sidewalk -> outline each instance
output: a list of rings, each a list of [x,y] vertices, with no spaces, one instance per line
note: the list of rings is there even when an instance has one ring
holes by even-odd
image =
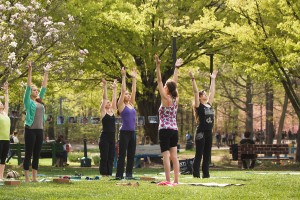
[[[72,146],[72,150],[75,151],[83,151],[84,147],[84,145],[82,144],[71,144]],[[212,150],[229,150],[229,146],[223,146],[219,148],[216,147],[218,146],[214,146],[213,145]],[[91,149],[99,149],[99,146],[96,144],[87,144],[87,148],[88,150]]]
[[[82,144],[71,144],[72,146],[72,151],[83,151],[84,149],[84,145]],[[87,150],[92,149],[99,149],[99,146],[94,144],[87,144]]]

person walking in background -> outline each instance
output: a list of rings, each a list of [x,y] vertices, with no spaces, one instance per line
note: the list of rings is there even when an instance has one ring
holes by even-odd
[[[137,72],[135,68],[131,75],[132,77],[132,88],[131,95],[126,89],[126,71],[124,67],[121,69],[122,79],[121,93],[118,102],[117,101],[118,112],[120,115],[123,123],[120,128],[119,141],[119,151],[117,165],[116,179],[119,180],[125,178],[123,177],[125,162],[126,155],[127,153],[126,174],[126,179],[133,179],[132,175],[133,171],[135,151],[136,147],[136,138],[135,134],[136,124],[136,111],[134,107],[135,102],[136,90],[136,80]]]
[[[179,97],[177,89],[178,71],[179,68],[183,63],[182,59],[178,59],[175,64],[173,79],[169,80],[163,85],[161,76],[161,72],[160,67],[161,61],[157,55],[155,55],[156,68],[157,82],[160,95],[161,99],[161,104],[158,111],[159,113],[159,134],[160,146],[163,157],[163,162],[166,181],[158,183],[158,185],[177,185],[179,180],[179,162],[177,156],[178,130],[176,118],[179,100]],[[170,181],[170,172],[171,168],[170,164],[170,160],[172,161],[174,172],[174,181],[172,184]]]
[[[103,96],[102,101],[100,107],[100,116],[102,124],[102,131],[99,139],[100,161],[99,171],[101,175],[106,176],[111,176],[112,174],[114,157],[115,149],[115,112],[117,107],[116,104],[116,96],[117,80],[114,80],[113,84],[112,85],[113,92],[112,97],[112,101],[109,101],[107,97],[107,81],[104,79],[102,79],[103,87]]]
[[[209,95],[207,96],[206,92],[203,90],[199,92],[195,81],[194,74],[190,71],[189,73],[192,83],[195,101],[194,110],[196,120],[198,124],[196,133],[195,137],[196,149],[194,161],[193,166],[193,176],[200,179],[200,164],[202,159],[202,168],[203,178],[209,178],[210,176],[209,171],[209,167],[211,155],[212,141],[212,131],[214,123],[214,111],[212,105],[214,99],[215,89],[215,79],[217,75],[217,71],[215,71],[210,75],[211,79],[211,83],[210,88]]]
[[[218,148],[219,149],[221,145],[221,135],[219,131],[217,131],[216,136],[216,144]]]
[[[32,84],[32,67],[31,62],[28,65],[28,79],[23,101],[24,101],[24,106],[26,110],[25,123],[25,132],[24,136],[25,144],[25,157],[23,162],[23,166],[25,177],[25,182],[30,182],[29,172],[29,168],[31,161],[32,156],[32,181],[37,183],[37,173],[39,161],[40,152],[42,147],[43,140],[43,136],[44,122],[46,120],[45,115],[45,111],[44,104],[42,101],[45,95],[48,78],[48,73],[52,65],[48,64],[44,68],[44,76],[42,84],[41,90],[38,94],[38,87]]]
[[[229,146],[233,144],[233,133],[229,133],[231,134],[228,134],[228,144]]]
[[[7,155],[8,155],[10,142],[10,124],[11,124],[9,116],[8,118],[9,101],[8,88],[8,84],[9,83],[5,82],[2,88],[4,90],[4,94],[5,102],[4,104],[0,101],[0,147],[0,181],[3,181],[4,177],[3,176],[5,168],[5,163]]]

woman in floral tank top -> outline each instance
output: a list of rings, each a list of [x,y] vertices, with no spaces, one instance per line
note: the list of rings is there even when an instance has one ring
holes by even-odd
[[[177,90],[178,68],[183,64],[182,59],[178,59],[175,64],[175,68],[173,78],[172,80],[168,80],[163,86],[161,75],[160,66],[161,61],[157,55],[155,57],[156,66],[157,82],[159,91],[161,98],[161,105],[159,109],[159,137],[161,150],[163,157],[163,161],[166,180],[157,184],[160,185],[171,185],[173,186],[178,184],[179,170],[179,164],[177,156],[178,130],[176,119],[178,104],[179,99]],[[172,184],[170,181],[170,159],[173,165],[174,171],[174,181]]]

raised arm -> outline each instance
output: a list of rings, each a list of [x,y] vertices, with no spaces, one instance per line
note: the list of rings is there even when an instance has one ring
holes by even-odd
[[[3,88],[4,92],[5,100],[4,111],[7,115],[8,114],[9,106],[9,102],[8,87],[8,82],[5,82],[2,88]]]
[[[32,64],[30,61],[28,64],[28,75],[27,84],[23,100],[24,105],[26,109],[28,109],[30,105],[30,97],[31,93],[32,77]]]
[[[191,79],[192,83],[193,90],[194,96],[195,107],[198,107],[200,103],[199,98],[199,93],[196,82],[194,76],[194,74],[190,71],[189,70],[189,75]]]
[[[46,88],[48,80],[48,74],[52,66],[49,62],[44,68],[44,79],[43,77],[42,87]]]
[[[209,94],[208,102],[212,105],[214,99],[215,91],[215,81],[218,71],[216,70],[210,75],[211,79],[211,82]]]
[[[132,77],[132,87],[131,98],[131,102],[133,106],[135,104],[136,90],[136,81],[137,71],[135,67],[131,75]]]
[[[105,110],[105,106],[107,102],[107,83],[105,79],[102,79],[103,87],[103,96],[102,101],[100,107],[100,117],[103,118],[106,112]]]
[[[161,72],[160,67],[161,61],[157,55],[155,55],[156,68],[157,82],[160,95],[162,100],[166,100],[167,98],[167,94],[165,92],[163,85],[161,76]]]
[[[173,80],[176,84],[178,81],[178,73],[179,67],[183,64],[183,60],[180,58],[176,60],[174,72],[173,76]]]
[[[119,99],[117,103],[119,112],[120,113],[122,112],[125,106],[124,102],[124,98],[126,90],[126,71],[124,67],[123,66],[121,70],[122,78],[121,89],[121,93]]]
[[[110,102],[112,102],[112,106],[113,112],[115,111],[117,107],[116,104],[116,97],[117,99],[116,94],[117,90],[116,92],[117,88],[117,79],[115,79],[112,85],[113,93],[112,97],[112,101]]]
[[[28,64],[28,73],[27,86],[31,87],[32,81],[32,64],[30,61]]]

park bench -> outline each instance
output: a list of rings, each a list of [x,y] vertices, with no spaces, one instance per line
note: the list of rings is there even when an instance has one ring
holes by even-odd
[[[277,164],[280,164],[280,160],[287,160],[291,159],[286,155],[289,153],[289,149],[288,144],[239,144],[237,147],[238,152],[237,157],[237,159],[232,159],[238,161],[238,167],[242,169],[242,164],[241,155],[244,154],[255,154],[257,155],[262,154],[273,155],[271,156],[257,156],[256,160],[263,160],[276,161]],[[233,154],[233,149],[231,145],[230,148],[230,153]],[[285,155],[283,156],[279,156],[283,154]]]
[[[150,158],[161,158],[162,156],[161,152],[160,145],[138,145],[136,146],[135,161],[135,165],[136,167],[141,166],[141,164],[140,159],[143,158],[149,157]]]
[[[57,155],[58,155],[63,152],[63,146],[64,145],[53,142],[54,143],[43,143],[40,155],[40,158],[52,158],[52,166],[55,166],[57,159]],[[11,143],[10,145],[10,149],[13,153],[14,152],[17,157],[18,161],[18,165],[19,165],[23,162],[22,153],[24,156],[25,148],[25,144],[17,143]]]

